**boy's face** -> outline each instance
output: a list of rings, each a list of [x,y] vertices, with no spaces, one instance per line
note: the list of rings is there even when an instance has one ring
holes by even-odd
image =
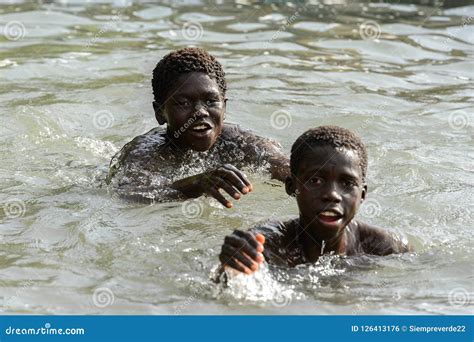
[[[186,149],[190,148],[197,151],[205,151],[212,147],[222,130],[224,113],[225,113],[225,101],[215,80],[204,73],[198,72],[191,72],[182,75],[178,78],[168,94],[168,99],[165,104],[163,110],[157,110],[156,105],[154,103],[156,116],[160,124],[167,123],[167,128],[169,135],[177,145]]]
[[[315,234],[322,238],[332,236],[342,230],[352,220],[365,197],[367,188],[363,181],[362,173],[358,155],[354,150],[345,148],[337,149],[331,146],[310,147],[298,167],[297,175],[287,181],[287,192],[296,192],[296,196],[301,218],[307,226],[307,232]]]

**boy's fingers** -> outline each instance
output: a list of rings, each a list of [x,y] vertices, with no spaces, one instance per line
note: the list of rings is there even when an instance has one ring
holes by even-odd
[[[219,259],[223,265],[226,265],[230,263],[233,258],[234,252],[235,254],[235,249],[231,246],[225,243],[222,247],[221,250],[221,252],[219,256]]]
[[[226,175],[229,175],[229,180],[234,186],[238,187],[241,192],[243,193],[247,193],[251,191],[253,189],[251,184],[244,173],[239,170],[234,166],[229,164],[225,164],[221,169]]]
[[[263,252],[264,248],[265,238],[263,234],[258,233],[255,235],[255,239],[258,241],[259,245],[257,248],[257,251],[261,253]]]
[[[251,233],[245,232],[239,230],[235,230],[231,236],[233,236],[234,237],[232,243],[237,247],[239,247],[244,250],[248,252],[253,257],[257,256],[256,255],[257,250],[258,246],[258,242],[254,239]]]
[[[224,206],[228,208],[230,208],[232,207],[232,203],[225,198],[217,189],[213,188],[211,188],[208,192],[209,194]]]
[[[238,177],[236,173],[231,170],[225,169],[221,169],[221,173],[218,175],[223,178],[227,183],[236,188],[243,194],[247,194],[250,190],[246,184]]]
[[[234,166],[230,164],[226,164],[223,166],[231,170],[243,181],[246,186],[251,188],[251,184],[246,175],[241,171]]]
[[[257,264],[253,262],[245,256],[239,253],[239,251],[228,245],[223,244],[222,251],[219,257],[220,260],[223,265],[227,265],[240,271],[246,273],[251,273],[252,269],[256,270]]]
[[[241,196],[236,190],[233,186],[228,183],[223,179],[219,177],[216,186],[221,188],[225,191],[231,196],[236,199],[240,199]]]
[[[232,235],[228,236],[225,237],[224,242],[224,243],[234,247],[236,249],[237,253],[245,252],[248,256],[256,261],[258,260],[258,254],[257,250],[250,245],[245,239],[239,237],[239,236]]]
[[[237,265],[242,269],[244,273],[249,275],[250,274],[254,272],[249,268],[244,265],[238,260],[235,259],[234,261],[236,265]]]
[[[237,230],[233,233],[240,237],[244,238],[253,248],[260,252],[264,251],[263,250],[263,246],[260,243],[255,237],[254,234],[253,234],[249,232],[245,232]]]
[[[252,271],[256,271],[257,269],[257,263],[254,261],[244,253],[242,253],[236,252],[234,256],[232,257],[235,259]]]
[[[241,181],[242,181],[245,186],[250,191],[252,191],[253,188],[252,185],[245,174],[233,165],[229,164],[225,164],[224,167],[229,170],[233,172],[239,179]]]
[[[224,263],[223,264],[232,268],[238,271],[245,273],[247,273],[245,267],[235,261],[236,260],[231,259]]]

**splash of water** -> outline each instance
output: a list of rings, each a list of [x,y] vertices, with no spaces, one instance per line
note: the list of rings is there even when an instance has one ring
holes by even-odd
[[[284,285],[275,280],[269,270],[268,266],[265,262],[260,265],[259,270],[250,275],[244,274],[231,269],[226,269],[226,273],[228,281],[226,285],[220,285],[215,297],[220,298],[228,298],[241,301],[263,303],[267,302],[278,303],[290,303],[293,298],[302,297],[294,291],[293,286]]]

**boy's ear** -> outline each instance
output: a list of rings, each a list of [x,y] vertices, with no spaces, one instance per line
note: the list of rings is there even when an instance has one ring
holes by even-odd
[[[365,200],[367,193],[367,184],[363,184],[362,189],[361,199],[361,203]]]
[[[160,125],[162,125],[166,123],[166,118],[165,120],[164,112],[162,108],[157,102],[153,101],[153,106],[155,114],[155,117],[159,124]]]
[[[286,192],[289,196],[296,197],[296,184],[293,180],[292,177],[288,176],[285,180],[285,188]]]

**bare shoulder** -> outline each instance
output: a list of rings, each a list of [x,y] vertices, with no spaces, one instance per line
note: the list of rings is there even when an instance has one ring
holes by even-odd
[[[141,170],[147,170],[152,171],[156,165],[162,154],[162,148],[166,143],[165,131],[161,128],[157,127],[144,134],[137,136],[129,142],[124,145],[118,153],[111,159],[109,174],[107,178],[107,183],[109,183],[120,173],[132,171],[132,174],[137,173]]]
[[[407,239],[404,237],[395,233],[357,221],[356,223],[358,228],[361,247],[366,254],[385,255],[409,252],[413,250]]]
[[[265,146],[269,148],[274,148],[281,149],[281,145],[276,141],[270,138],[264,137],[257,134],[251,130],[244,128],[237,124],[229,123],[225,123],[223,127],[222,134],[222,138],[226,140],[239,140],[248,144],[255,144],[261,146]]]
[[[140,158],[148,156],[152,153],[158,151],[166,142],[165,130],[161,127],[157,127],[144,134],[138,136],[133,139],[122,148],[120,152],[123,158]]]

